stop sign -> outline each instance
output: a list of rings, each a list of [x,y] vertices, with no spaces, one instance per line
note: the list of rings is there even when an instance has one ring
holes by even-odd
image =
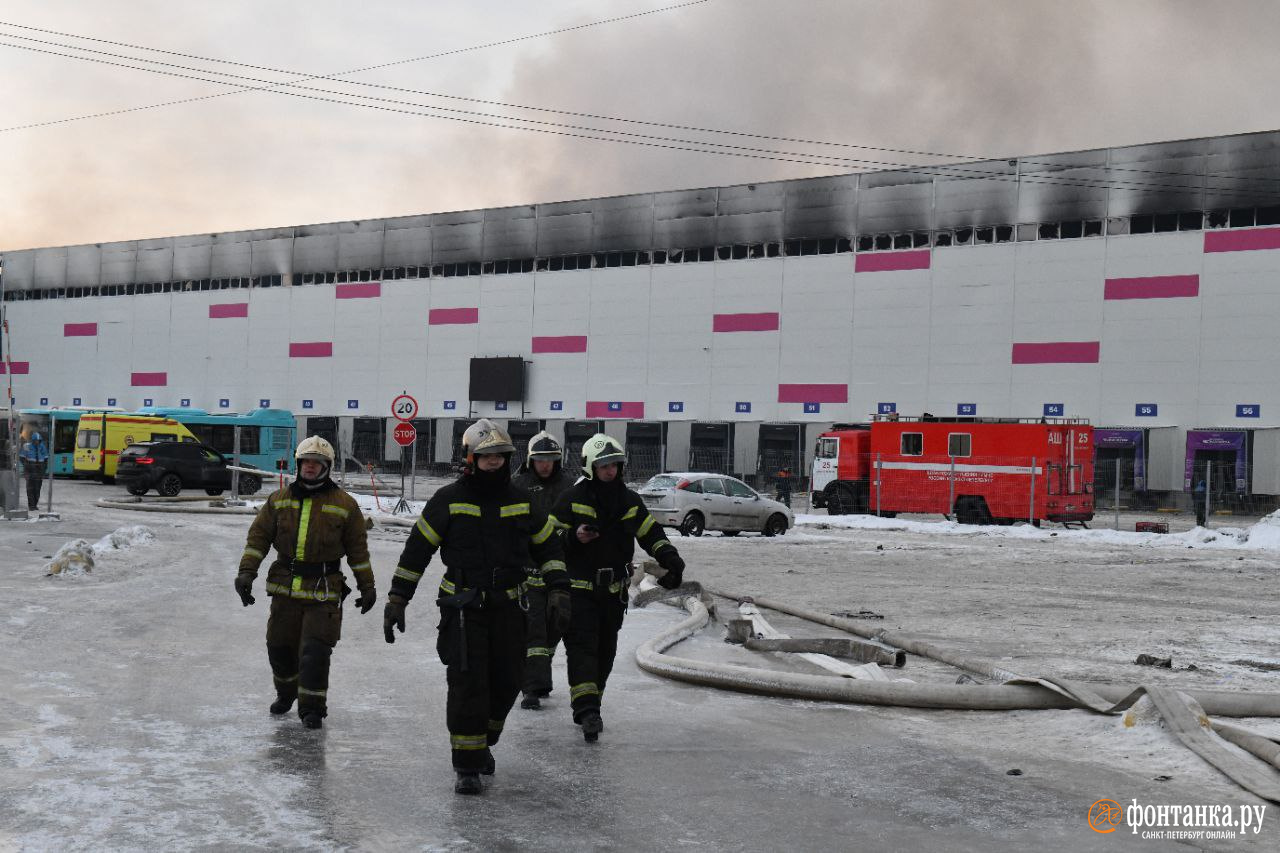
[[[393,431],[393,439],[401,446],[409,446],[415,441],[417,433],[416,429],[412,423],[403,421],[397,423]]]

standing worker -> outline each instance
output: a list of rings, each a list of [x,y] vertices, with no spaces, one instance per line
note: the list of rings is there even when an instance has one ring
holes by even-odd
[[[465,466],[458,480],[438,490],[425,506],[401,554],[384,610],[384,633],[387,643],[395,642],[394,630],[405,631],[405,611],[433,555],[439,550],[445,567],[436,602],[441,614],[437,644],[438,655],[447,668],[447,717],[456,794],[480,794],[483,789],[479,775],[493,775],[496,766],[490,749],[498,743],[508,714],[519,692],[525,656],[525,615],[521,607],[527,569],[536,566],[546,587],[551,618],[566,620],[569,605],[568,582],[562,557],[561,537],[550,519],[533,504],[528,494],[511,484],[511,459],[515,450],[509,436],[491,421],[482,418],[466,430],[461,440]]]
[[[1196,519],[1197,526],[1202,527],[1206,526],[1207,516],[1207,502],[1208,494],[1205,481],[1201,479],[1196,484],[1193,491],[1193,503]]]
[[[573,718],[588,742],[595,742],[603,728],[601,713],[602,695],[616,655],[617,637],[625,614],[631,562],[636,541],[667,571],[658,581],[667,590],[680,586],[685,563],[646,508],[641,497],[623,484],[624,451],[615,439],[602,433],[591,437],[582,448],[582,479],[561,496],[552,515],[558,524],[566,525],[565,552],[571,583],[571,622],[565,637]]]
[[[327,689],[331,654],[340,637],[342,600],[349,591],[341,571],[341,559],[345,553],[360,592],[356,605],[366,614],[376,602],[375,582],[371,567],[364,519],[356,500],[328,478],[336,457],[332,445],[320,436],[309,436],[296,449],[297,479],[268,496],[251,526],[234,586],[245,607],[254,603],[251,586],[269,549],[274,545],[278,556],[268,569],[265,588],[271,600],[266,636],[268,656],[278,699],[270,705],[271,714],[285,715],[297,699],[299,716],[306,728],[319,729],[327,712]]]
[[[562,631],[549,616],[547,606],[548,592],[544,581],[536,570],[531,571],[527,583],[527,613],[526,657],[523,673],[521,709],[540,710],[542,700],[552,692],[551,664],[555,649],[562,636]],[[525,470],[513,480],[514,484],[528,492],[533,509],[540,514],[549,515],[560,495],[572,485],[572,478],[562,470],[563,449],[552,435],[544,430],[535,435],[529,442]]]
[[[776,478],[777,488],[777,499],[788,507],[791,506],[792,475],[788,467],[784,466],[777,472]]]
[[[29,422],[23,425],[21,433],[22,442],[19,455],[21,459],[26,480],[26,488],[29,512],[37,512],[48,460],[48,446],[35,424]]]

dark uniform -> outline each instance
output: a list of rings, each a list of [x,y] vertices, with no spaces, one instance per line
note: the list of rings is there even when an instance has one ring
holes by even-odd
[[[447,669],[447,719],[454,769],[462,773],[491,772],[493,761],[490,747],[498,742],[507,716],[519,692],[525,644],[525,615],[520,605],[528,567],[536,565],[547,587],[567,587],[560,534],[544,512],[536,510],[527,493],[505,480],[484,485],[468,473],[434,493],[411,532],[397,566],[388,598],[388,616],[411,600],[431,558],[439,549],[445,569],[436,600],[441,612],[436,650]],[[387,640],[393,641],[390,625],[386,626]]]
[[[575,723],[582,724],[586,715],[599,715],[603,693],[616,656],[617,638],[626,611],[629,568],[637,542],[665,568],[677,565],[676,578],[684,567],[677,551],[648,511],[639,495],[624,486],[620,478],[607,484],[591,479],[581,480],[560,497],[552,514],[557,523],[569,526],[565,536],[565,557],[571,584],[571,621],[565,638],[572,709]],[[583,524],[597,528],[600,537],[588,543],[579,542],[574,533]]]
[[[537,571],[532,571],[528,577],[526,597],[528,602],[526,646],[521,689],[527,697],[540,698],[550,694],[552,689],[551,665],[556,647],[562,639],[553,619],[548,616],[546,583]],[[513,480],[514,485],[527,491],[533,511],[544,515],[550,515],[559,496],[572,485],[572,478],[557,465],[550,478],[542,479],[529,467]]]
[[[271,600],[267,631],[267,651],[279,700],[272,710],[284,714],[296,697],[299,716],[305,719],[310,714],[326,715],[330,658],[341,632],[341,603],[346,585],[339,565],[344,553],[362,593],[372,596],[374,585],[363,515],[354,498],[328,479],[321,487],[311,490],[296,482],[269,495],[251,526],[238,573],[253,579],[272,545],[278,554],[268,569],[265,588]]]

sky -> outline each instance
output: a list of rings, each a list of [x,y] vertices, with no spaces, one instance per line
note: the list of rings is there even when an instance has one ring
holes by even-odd
[[[497,0],[252,2],[0,0],[0,250],[287,226],[814,176],[905,164],[1026,155],[1280,128],[1280,50],[1280,5],[1272,0],[1077,0],[792,0],[545,0],[537,4]],[[327,92],[234,91],[267,84],[214,76],[212,70],[275,82],[287,80]],[[578,137],[599,133],[569,126],[621,130],[646,146]],[[681,150],[709,141],[739,146],[739,156]],[[321,75],[397,63],[331,80],[304,80],[286,73]],[[140,57],[172,64],[151,66],[186,78],[134,70]],[[546,122],[510,130],[513,117]],[[57,55],[94,56],[115,66]],[[136,45],[127,49],[81,37]],[[87,54],[68,45],[116,54]]]

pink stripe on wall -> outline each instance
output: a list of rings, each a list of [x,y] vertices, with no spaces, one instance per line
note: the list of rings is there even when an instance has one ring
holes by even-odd
[[[587,352],[588,336],[533,336],[531,345],[532,353],[582,353]]]
[[[336,290],[336,299],[344,299],[375,298],[380,296],[380,282],[364,282],[358,283],[338,284]]]
[[[860,253],[856,254],[855,273],[930,269],[931,252],[926,249],[915,251],[899,251]]]
[[[429,310],[428,325],[474,324],[478,322],[478,308],[438,308]]]
[[[289,357],[332,357],[332,342],[300,342],[298,343],[290,343],[289,348]]]
[[[1014,343],[1012,349],[1012,364],[1085,363],[1099,363],[1100,341],[1085,342]]]
[[[135,387],[150,387],[148,386],[162,387],[167,385],[167,373],[163,372],[134,372],[131,376],[131,385]]]
[[[209,306],[209,317],[212,319],[227,318],[247,318],[248,314],[248,302],[243,303],[235,303],[213,304]]]
[[[64,337],[85,336],[97,336],[97,323],[69,323],[64,325]]]
[[[713,318],[713,332],[732,332],[771,331],[779,329],[779,315],[776,311],[762,313],[715,314]]]
[[[0,360],[0,376],[9,372],[9,367],[11,366],[12,375],[24,375],[29,373],[29,362],[13,362],[9,365]]]
[[[642,419],[644,415],[644,402],[604,401],[586,401],[586,417],[592,419],[624,418],[633,419]]]
[[[1204,252],[1209,253],[1275,249],[1280,248],[1280,228],[1209,231],[1204,232]]]
[[[1112,300],[1191,297],[1199,296],[1199,275],[1179,275],[1105,279],[1104,299]]]
[[[848,384],[779,384],[778,389],[778,403],[804,403],[808,402],[825,403],[846,403],[848,399]]]

